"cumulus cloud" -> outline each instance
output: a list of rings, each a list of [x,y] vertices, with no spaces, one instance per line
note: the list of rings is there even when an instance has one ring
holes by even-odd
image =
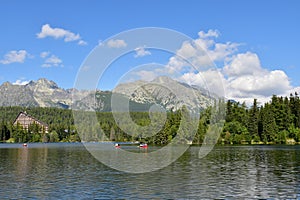
[[[266,96],[270,96],[274,94],[281,94],[290,89],[291,89],[291,86],[287,75],[283,71],[279,70],[275,70],[273,71],[268,71],[261,74],[251,75],[246,75],[235,78],[228,81],[228,86],[230,89],[232,95],[235,96],[235,91],[238,91],[237,96],[262,95]]]
[[[250,105],[255,97],[257,99],[261,102],[265,102],[269,100],[272,95],[279,95],[283,94],[287,95],[292,88],[289,78],[285,72],[281,70],[268,70],[260,65],[260,61],[256,55],[252,53],[250,57],[246,56],[236,56],[237,57],[233,58],[238,60],[238,62],[233,61],[233,65],[231,69],[227,64],[223,69],[224,85],[226,92],[226,97],[229,99],[234,99],[241,102],[245,102]],[[241,59],[243,57],[245,58],[245,60]]]
[[[25,85],[29,83],[30,81],[25,80],[21,79],[16,80],[14,83],[11,84],[16,85]]]
[[[79,40],[78,43],[78,45],[84,46],[87,45],[87,42],[83,40]]]
[[[151,52],[145,49],[145,47],[139,47],[135,49],[136,54],[134,56],[135,58],[139,57],[143,57],[149,55],[151,55]]]
[[[228,75],[229,76],[239,76],[252,74],[253,75],[257,73],[260,74],[264,71],[261,67],[260,61],[258,56],[257,55],[257,54],[249,52],[245,52],[247,53],[241,53],[233,56],[227,64],[225,65],[224,69],[224,73]]]
[[[138,76],[140,80],[148,81],[152,81],[154,79],[158,76],[156,72],[154,71],[145,70],[141,70],[134,73],[134,74]]]
[[[208,30],[208,32],[200,31],[198,34],[200,38],[202,38],[215,37],[215,38],[219,37],[219,33],[218,30],[210,30],[212,29]]]
[[[37,33],[37,38],[41,38],[52,37],[56,39],[58,39],[63,38],[65,42],[78,41],[79,41],[78,44],[81,45],[85,45],[86,43],[86,42],[82,40],[80,35],[72,32],[71,31],[60,28],[53,28],[48,24],[42,25],[41,32]]]
[[[60,58],[54,55],[52,55],[47,58],[46,59],[43,65],[41,66],[44,67],[59,67],[57,66],[63,67],[63,63],[62,65],[63,62]]]
[[[220,96],[224,96],[225,89],[224,86],[224,82],[226,82],[226,81],[223,75],[221,74],[220,70],[214,69],[208,69],[208,70],[201,72],[195,73],[191,72],[187,73],[185,73],[178,79],[180,80],[189,84],[189,85],[193,85],[198,86],[207,90],[212,94],[216,94]]]
[[[41,51],[40,56],[41,58],[45,58],[49,56],[50,54],[50,52],[46,51],[42,52]]]
[[[232,56],[229,62],[226,63],[223,69],[224,76],[227,76],[226,83],[227,96],[230,98],[242,101],[252,101],[254,97],[263,101],[267,99],[274,94],[278,95],[286,93],[286,91],[290,90],[292,87],[289,79],[285,72],[281,70],[268,70],[262,66],[259,58],[257,54],[249,52],[242,53]]]
[[[273,94],[278,95],[284,94],[287,95],[298,88],[292,88],[289,78],[285,72],[281,70],[269,70],[262,65],[259,56],[255,53],[249,51],[244,53],[239,52],[238,48],[240,44],[231,42],[219,43],[214,40],[219,37],[219,32],[216,30],[209,30],[208,32],[200,31],[198,34],[199,37],[192,41],[184,42],[179,50],[176,51],[177,55],[170,58],[167,66],[170,73],[180,72],[183,75],[178,79],[192,85],[197,85],[209,89],[211,93],[219,93],[225,90],[225,96],[229,99],[234,99],[241,102],[244,101],[249,104],[253,102],[253,98],[257,98],[260,102],[264,102],[270,99]],[[187,71],[185,66],[192,65],[197,66],[197,70],[193,70]]]
[[[127,44],[124,40],[118,39],[112,39],[107,42],[107,46],[111,48],[122,48],[127,46]]]
[[[297,92],[299,96],[300,92],[300,86],[296,86],[298,87],[293,87],[289,90],[282,94],[279,95],[282,96],[290,96],[290,94],[294,95],[296,91]]]
[[[0,61],[1,64],[5,64],[18,63],[24,63],[24,62],[26,58],[26,57],[30,57],[31,56],[27,53],[28,52],[24,50],[20,50],[18,51],[15,50],[11,51],[4,55],[4,58],[1,60]]]
[[[202,69],[212,67],[215,65],[215,62],[220,62],[224,61],[224,59],[233,54],[237,51],[240,44],[236,43],[229,42],[223,43],[217,43],[214,39],[220,36],[216,30],[210,30],[206,33],[200,30],[198,38],[192,41],[187,41],[182,44],[181,48],[176,51],[176,56],[170,57],[168,65],[171,71],[176,71],[180,70],[183,66],[190,65],[196,66],[198,69]]]

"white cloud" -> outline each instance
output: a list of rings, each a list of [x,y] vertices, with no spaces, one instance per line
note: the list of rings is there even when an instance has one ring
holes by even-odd
[[[204,31],[200,31],[198,34],[199,37],[202,38],[215,37],[215,38],[219,37],[219,33],[218,30],[210,30],[212,29],[208,30],[209,31],[205,33]]]
[[[294,87],[284,93],[280,94],[280,96],[290,96],[290,94],[294,95],[295,92],[297,92],[299,96],[300,92],[300,86],[296,86],[298,87]]]
[[[56,67],[61,66],[61,67],[63,66],[62,61],[61,59],[54,55],[51,55],[51,56],[47,58],[42,66],[43,67],[54,67],[52,66]]]
[[[40,55],[41,58],[45,58],[49,56],[50,54],[50,52],[48,50],[47,52],[45,51],[43,52],[41,52]]]
[[[145,50],[145,47],[139,47],[135,49],[136,54],[134,56],[135,58],[139,57],[148,56],[146,55],[151,55],[151,52],[147,50]]]
[[[60,58],[55,55],[51,54],[51,52],[47,51],[45,51],[40,53],[40,57],[44,59],[44,64],[43,62],[42,67],[56,67],[60,66],[63,67],[63,62]]]
[[[247,53],[242,53],[232,56],[229,62],[224,62],[226,63],[223,69],[224,78],[226,75],[226,89],[228,98],[233,99],[240,101],[246,101],[246,103],[252,103],[253,98],[257,98],[259,101],[264,102],[270,99],[273,94],[278,95],[287,93],[292,87],[289,79],[285,72],[281,70],[268,70],[262,66],[259,58],[256,53],[246,52]]]
[[[102,40],[99,39],[98,42],[98,46],[100,46],[104,45]]]
[[[292,88],[288,77],[283,71],[279,70],[268,71],[268,70],[262,68],[259,74],[258,71],[254,74],[247,74],[238,76],[230,77],[232,76],[227,77],[223,74],[224,70],[215,70],[211,69],[197,73],[193,73],[191,72],[183,74],[179,79],[191,85],[196,85],[208,90],[211,93],[215,93],[220,95],[224,95],[227,99],[233,99],[241,102],[245,102],[250,105],[255,97],[257,99],[261,102],[265,102],[269,100],[273,94],[280,95],[282,94],[287,95],[291,92],[295,91],[295,88]]]
[[[134,73],[134,74],[139,76],[139,80],[150,81],[151,81],[157,77],[159,75],[154,71],[145,70],[141,70]]]
[[[16,85],[25,85],[29,83],[30,81],[25,80],[21,79],[16,80],[14,83],[11,84]]]
[[[127,46],[127,44],[124,40],[118,39],[112,39],[107,42],[108,47],[113,48],[122,48]]]
[[[226,42],[228,43],[215,43],[214,45],[214,49],[210,50],[208,50],[207,54],[213,62],[220,61],[224,61],[227,57],[232,55],[237,52],[238,49],[239,48],[237,47],[241,45],[237,43]]]
[[[86,44],[86,42],[82,40],[80,35],[72,32],[71,31],[60,28],[53,28],[48,24],[46,24],[42,26],[41,31],[40,33],[37,33],[37,38],[41,38],[52,37],[56,39],[64,38],[64,41],[67,42],[75,41],[79,41],[78,44],[81,45]]]
[[[0,63],[3,64],[20,63],[24,63],[24,62],[26,58],[26,57],[30,57],[30,55],[24,50],[20,50],[18,51],[14,50],[12,51],[11,51],[4,55],[4,59],[0,60]]]
[[[186,66],[186,62],[179,57],[175,56],[174,56],[170,58],[168,64],[167,62],[166,68],[167,73],[173,74],[180,71],[183,67],[185,64]]]
[[[79,40],[78,43],[78,45],[84,46],[87,45],[87,42],[83,41],[84,40]]]
[[[211,69],[205,71],[197,73],[193,73],[191,72],[183,74],[179,79],[180,80],[189,84],[190,85],[194,85],[199,86],[207,90],[212,94],[216,94],[220,96],[224,96],[225,89],[223,84],[226,81],[224,77],[220,72],[219,70]]]
[[[206,52],[199,52],[200,48],[199,49],[196,45],[189,42],[184,42],[181,47],[176,53],[185,58],[195,57],[196,56],[200,54],[204,53]]]
[[[224,70],[225,74],[229,75],[230,76],[239,76],[252,74],[253,75],[257,73],[262,73],[260,72],[264,71],[261,67],[260,61],[256,53],[247,52],[245,53],[241,53],[233,56],[227,64],[225,65]]]
[[[225,96],[230,99],[234,99],[241,102],[245,101],[249,104],[253,103],[253,98],[257,98],[261,102],[268,101],[273,94],[278,95],[284,94],[287,95],[300,87],[293,88],[287,74],[281,70],[269,70],[261,65],[261,62],[258,55],[252,52],[248,52],[242,53],[237,51],[240,44],[231,42],[219,43],[215,41],[215,38],[220,37],[218,31],[209,30],[208,32],[199,31],[199,37],[191,42],[184,42],[181,47],[176,53],[184,58],[193,65],[198,67],[198,71],[194,70],[187,71],[186,67],[188,63],[178,56],[171,57],[167,65],[168,73],[175,74],[173,73],[181,74],[180,80],[188,83],[188,84],[201,86],[207,89],[212,93],[218,93],[225,89]],[[219,70],[215,68],[214,62],[218,64]]]
[[[242,96],[257,95],[272,96],[270,95],[277,94],[281,94],[290,89],[291,89],[291,86],[289,80],[287,76],[283,71],[279,70],[275,70],[273,71],[268,71],[262,74],[250,75],[241,76],[231,80],[230,79],[228,85],[231,89],[231,93],[235,94],[234,93],[234,91],[238,91]]]
[[[218,43],[213,39],[219,36],[218,32],[215,30],[210,30],[206,33],[200,30],[199,34],[199,38],[192,41],[188,41],[183,43],[180,49],[177,50],[176,55],[178,56],[174,56],[169,59],[168,67],[169,66],[171,71],[176,71],[180,70],[183,66],[190,65],[189,63],[196,67],[201,69],[215,66],[215,62],[223,62],[225,58],[229,56],[234,54],[238,49],[239,44],[230,42],[222,43]]]

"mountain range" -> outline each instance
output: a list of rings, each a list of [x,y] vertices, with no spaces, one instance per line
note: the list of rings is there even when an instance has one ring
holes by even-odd
[[[168,110],[177,110],[184,105],[194,109],[203,109],[212,104],[213,98],[204,90],[195,86],[190,86],[184,83],[179,82],[168,77],[163,76],[155,79],[149,82],[139,80],[137,81],[119,84],[116,88],[111,91],[93,91],[89,90],[65,89],[61,88],[53,81],[42,78],[36,81],[31,81],[25,85],[14,85],[10,82],[6,82],[0,85],[0,106],[12,106],[35,107],[54,107],[70,109],[73,106],[77,108],[87,110],[110,111],[112,97],[120,100],[129,102],[129,107],[133,110],[140,111],[149,109],[154,104],[158,104]]]

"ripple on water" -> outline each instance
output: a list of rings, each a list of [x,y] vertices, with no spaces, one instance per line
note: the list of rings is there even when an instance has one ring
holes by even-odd
[[[300,198],[300,146],[218,146],[204,158],[198,159],[198,153],[199,147],[192,147],[181,157],[169,166],[154,172],[142,174],[129,174],[111,169],[100,163],[89,154],[82,145],[78,144],[34,144],[25,149],[18,146],[6,148],[0,147],[1,162],[0,167],[0,195],[1,199],[92,199],[131,199],[135,198],[146,199],[246,199],[250,198],[259,199],[295,199]]]

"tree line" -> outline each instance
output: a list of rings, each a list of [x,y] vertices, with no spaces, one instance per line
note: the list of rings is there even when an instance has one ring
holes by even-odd
[[[195,144],[201,144],[205,142],[205,138],[212,122],[212,112],[214,112],[214,108],[210,107],[202,111],[197,122],[197,129],[193,137],[184,132],[190,131],[189,127],[194,127],[195,123],[193,120],[188,121],[182,125],[184,109],[173,112],[168,112],[164,124],[155,135],[146,135],[146,129],[138,129],[132,130],[132,134],[128,134],[127,130],[131,130],[128,121],[128,127],[124,127],[120,128],[116,122],[111,112],[96,112],[96,116],[98,121],[95,126],[88,126],[84,123],[80,127],[80,136],[75,126],[72,111],[67,109],[32,107],[0,107],[0,142],[10,141],[19,142],[61,142],[94,141],[142,141],[152,144],[165,145],[172,141],[179,134],[183,136],[177,140],[183,139],[191,141]],[[220,135],[217,141],[220,144],[275,144],[300,143],[300,99],[296,92],[288,97],[279,97],[274,95],[269,102],[260,105],[255,98],[251,106],[230,100],[223,103],[226,109],[226,114],[223,127]],[[28,130],[24,130],[20,125],[15,126],[12,124],[20,111],[25,111],[32,116],[49,125],[49,130],[47,133],[35,124],[30,125]],[[148,112],[130,112],[131,121],[142,127],[148,127],[151,123],[151,119]],[[90,115],[85,113],[82,117],[83,122],[90,121],[89,117],[94,116],[92,111]],[[156,120],[162,119],[162,116],[157,115]]]
[[[15,142],[57,142],[61,141],[66,142],[70,142],[81,141],[75,129],[71,110],[55,108],[28,107],[22,107],[14,106],[12,107],[0,107],[0,142],[8,141]],[[19,113],[26,111],[30,115],[43,122],[49,125],[49,130],[47,133],[37,124],[31,124],[28,128],[28,130],[23,129],[23,128],[19,123],[14,127],[13,123]]]
[[[256,144],[260,143],[267,144],[275,144],[298,143],[300,142],[300,100],[298,95],[296,92],[293,96],[291,93],[289,97],[280,97],[273,95],[270,101],[259,107],[256,99],[254,99],[252,106],[248,109],[245,103],[241,104],[237,102],[228,101],[226,107],[226,119],[221,137],[220,137],[218,142],[235,144],[248,143]]]

